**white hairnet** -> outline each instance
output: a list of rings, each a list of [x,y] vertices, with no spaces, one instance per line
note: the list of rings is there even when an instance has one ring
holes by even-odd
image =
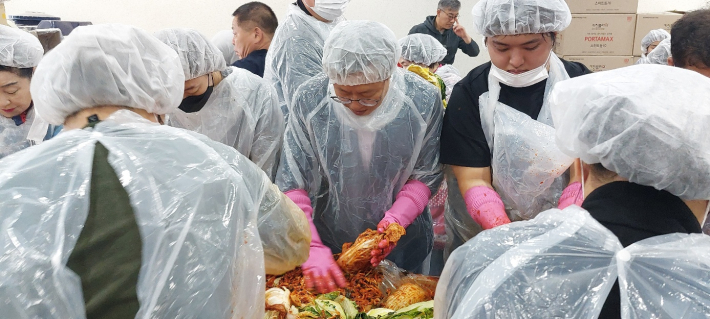
[[[710,199],[710,132],[707,128],[710,118],[710,79],[692,71],[650,64],[640,65],[583,76],[558,83],[553,90],[550,103],[556,131],[557,145],[563,152],[590,164],[600,163],[607,169],[634,183],[665,190],[684,199]]]
[[[9,67],[20,68],[29,68],[37,66],[44,53],[44,49],[38,39],[29,33],[21,30],[9,27],[4,25],[0,25],[0,65]]]
[[[179,59],[175,52],[148,33],[135,27],[116,24],[104,24],[77,28],[56,47],[47,54],[47,58],[42,60],[37,67],[30,88],[36,110],[41,117],[52,124],[61,125],[67,116],[86,108],[105,105],[115,105],[143,109],[151,113],[166,114],[177,108],[182,99],[185,80],[180,68]]]
[[[472,12],[475,27],[479,33],[486,37],[491,37],[501,35],[534,34],[563,31],[569,26],[572,17],[568,6],[564,0],[481,0],[474,7]]]
[[[212,44],[220,50],[224,58],[227,65],[231,65],[239,59],[234,49],[233,41],[234,35],[232,30],[222,30],[215,35],[211,40]]]
[[[670,36],[669,38],[662,40],[653,51],[652,51],[643,59],[645,63],[650,64],[668,65],[668,58],[671,57],[671,41]]]
[[[446,48],[436,39],[430,35],[426,34],[411,34],[399,40],[398,44],[401,48],[401,57],[414,63],[429,65],[440,62],[445,58],[448,52]]]
[[[658,41],[662,41],[665,39],[670,39],[671,35],[667,31],[663,29],[655,29],[657,30],[652,30],[643,38],[641,42],[642,50],[642,57],[648,54],[647,50],[651,44]]]
[[[160,30],[154,36],[177,52],[180,59],[186,80],[193,79],[216,71],[220,71],[226,69],[226,62],[220,50],[209,41],[206,37],[196,30],[179,28]]]
[[[397,40],[393,32],[384,25],[378,22],[364,21],[344,21],[336,26],[332,31],[324,46],[323,59],[323,70],[333,83],[350,86],[375,83],[387,80],[397,67],[397,62],[400,56],[400,48],[397,44]]]

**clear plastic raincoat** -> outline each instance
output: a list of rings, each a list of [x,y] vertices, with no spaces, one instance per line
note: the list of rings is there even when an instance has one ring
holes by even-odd
[[[289,118],[284,143],[284,149],[276,182],[283,191],[302,189],[308,191],[314,210],[313,219],[323,243],[335,253],[339,253],[343,243],[352,242],[366,229],[374,229],[394,202],[396,195],[409,179],[415,179],[427,185],[433,195],[437,191],[442,179],[441,167],[438,163],[439,138],[443,117],[443,108],[439,94],[432,85],[414,74],[397,69],[391,76],[389,90],[380,106],[370,116],[357,116],[343,105],[332,100],[332,85],[325,74],[318,75],[302,86],[294,99],[293,112]],[[426,210],[407,228],[407,232],[387,258],[403,268],[411,270],[421,265],[433,244],[431,215]]]
[[[191,79],[217,71],[222,71],[223,79],[217,84],[204,107],[197,112],[187,113],[178,109],[169,115],[168,124],[175,127],[183,128],[206,135],[213,140],[232,146],[259,166],[273,179],[276,172],[285,127],[283,115],[279,107],[276,94],[273,88],[268,82],[246,70],[233,67],[225,67],[221,52],[201,34],[195,30],[183,29],[169,29],[158,32],[156,36],[175,50],[180,56],[186,79]]]
[[[298,87],[309,79],[322,71],[323,46],[331,31],[341,19],[328,23],[322,22],[306,14],[297,5],[290,5],[287,16],[277,29],[266,57],[264,78],[275,87],[278,95],[278,101],[284,115],[288,117],[289,107]]]
[[[582,209],[576,206],[571,206],[562,211],[555,209],[540,214],[533,220],[505,225],[483,232],[456,250],[448,260],[438,284],[435,296],[435,318],[455,318],[597,318],[604,302],[616,279],[616,266],[614,255],[623,248],[617,238]]]

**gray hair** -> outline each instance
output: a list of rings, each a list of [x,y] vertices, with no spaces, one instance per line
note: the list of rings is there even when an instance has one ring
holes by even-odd
[[[438,9],[449,9],[455,11],[459,11],[461,6],[461,4],[459,0],[440,0],[438,4]]]

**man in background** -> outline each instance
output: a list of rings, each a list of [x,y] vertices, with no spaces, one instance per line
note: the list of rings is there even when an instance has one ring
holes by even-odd
[[[278,20],[272,9],[267,5],[257,1],[247,3],[237,8],[233,14],[232,30],[234,35],[233,40],[234,50],[240,59],[234,62],[233,66],[247,70],[261,77],[264,73],[266,56],[275,32],[278,26]]]
[[[409,32],[409,34],[421,33],[431,35],[447,48],[448,53],[441,64],[454,64],[456,52],[460,49],[469,56],[474,57],[478,55],[480,51],[478,46],[467,33],[464,27],[458,22],[459,12],[461,5],[460,0],[440,0],[438,4],[437,14],[426,18],[424,22],[413,27]]]
[[[680,19],[673,24],[671,31],[671,50],[672,56],[668,59],[669,64],[694,71],[710,77],[710,9],[704,9],[687,13]]]

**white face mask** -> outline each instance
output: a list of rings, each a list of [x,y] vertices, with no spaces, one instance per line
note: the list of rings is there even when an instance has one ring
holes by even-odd
[[[518,88],[531,86],[545,80],[549,77],[548,69],[547,68],[550,58],[549,55],[547,60],[544,64],[537,68],[520,74],[513,74],[501,69],[500,69],[493,64],[491,64],[490,76],[495,77],[499,82],[508,86]]]
[[[317,14],[324,19],[329,21],[333,21],[342,16],[349,1],[350,0],[315,0],[315,5],[311,9]]]

